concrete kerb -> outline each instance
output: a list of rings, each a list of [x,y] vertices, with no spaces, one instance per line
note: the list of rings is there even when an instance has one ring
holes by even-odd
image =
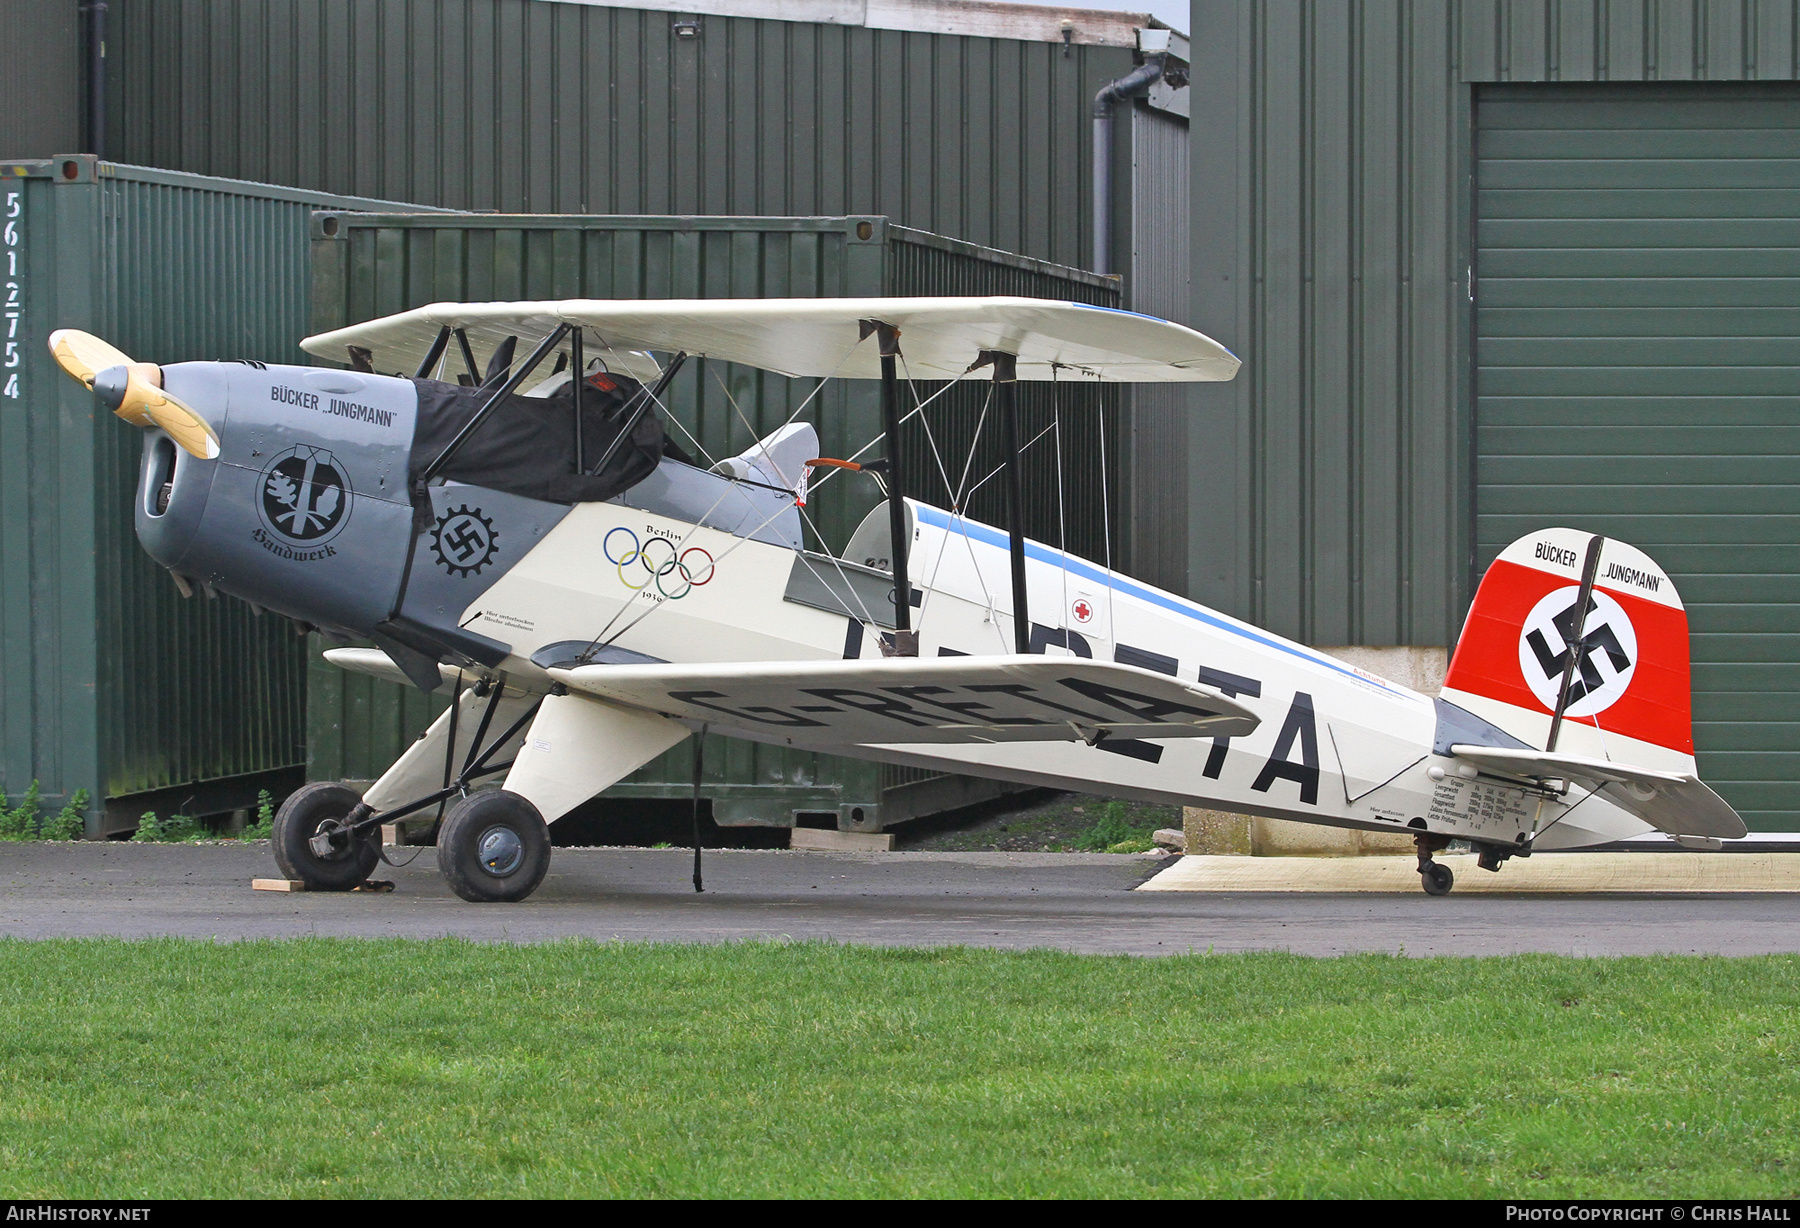
[[[1480,870],[1473,855],[1439,856],[1455,875],[1454,894],[1647,894],[1670,893],[1800,893],[1800,853],[1590,853],[1570,852],[1511,859],[1497,873]],[[1209,892],[1282,892],[1422,894],[1414,856],[1275,857],[1188,855],[1139,886],[1140,891]]]

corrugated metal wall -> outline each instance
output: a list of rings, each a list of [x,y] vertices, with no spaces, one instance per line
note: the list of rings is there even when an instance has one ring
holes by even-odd
[[[131,508],[142,435],[96,410],[91,397],[57,370],[44,345],[49,331],[76,326],[106,337],[132,355],[163,362],[226,357],[298,362],[309,309],[308,221],[312,208],[348,200],[77,159],[0,165],[0,192],[9,212],[6,256],[18,258],[7,290],[22,312],[16,337],[8,341],[0,400],[0,509],[9,530],[0,540],[0,677],[0,787],[16,798],[35,778],[56,802],[81,787],[99,800],[293,768],[303,762],[304,643],[283,620],[255,617],[237,601],[185,600],[136,543]]]
[[[1183,323],[1189,322],[1191,261],[1187,121],[1140,104],[1130,107],[1132,171],[1128,179],[1131,215],[1128,283],[1132,309]],[[1173,592],[1188,592],[1188,465],[1190,390],[1182,385],[1140,385],[1130,388],[1130,459],[1123,505],[1130,510],[1131,571],[1139,577]]]
[[[4,65],[0,67],[0,158],[40,158],[89,149],[84,142],[84,55],[83,22],[76,0],[0,0],[0,37],[6,50]]]
[[[576,217],[551,215],[339,216],[316,219],[314,332],[436,301],[586,297],[791,297],[941,294],[1019,294],[1118,305],[1115,281],[889,224],[881,217],[803,218]],[[1117,503],[1102,515],[1102,456],[1107,462],[1105,489],[1117,494],[1119,399],[1116,387],[1025,385],[1019,397],[1023,438],[1032,439],[1063,417],[1065,476],[1059,487],[1054,433],[1027,452],[1028,531],[1051,542],[1060,539],[1059,488],[1067,514],[1069,548],[1103,559],[1109,550],[1101,526],[1118,527]],[[706,793],[720,822],[788,824],[793,810],[838,811],[849,827],[882,824],[883,789],[925,776],[851,760],[716,738],[708,744]],[[316,658],[309,685],[309,774],[315,779],[368,779],[380,774],[445,701],[328,666]],[[817,385],[743,367],[699,361],[684,367],[667,398],[679,442],[714,458],[740,452],[785,421]],[[928,411],[935,450],[917,418],[902,431],[909,489],[934,502],[949,503],[935,454],[961,469],[988,387],[977,380],[944,393]],[[880,433],[877,386],[869,381],[832,382],[804,414],[818,426],[825,455],[850,457]],[[869,481],[835,480],[819,489],[808,510],[826,544],[839,549],[878,495]],[[691,785],[691,747],[683,743],[608,792],[609,797],[685,797]],[[973,515],[1004,524],[1002,483],[992,482],[964,503]],[[988,429],[971,468],[977,481],[1000,462],[997,432]],[[930,398],[942,385],[921,382],[917,394]]]
[[[1792,831],[1800,816],[1800,398],[1800,86],[1786,82],[1487,85],[1477,95],[1477,348],[1478,562],[1484,566],[1509,542],[1534,529],[1563,524],[1629,541],[1655,558],[1675,580],[1689,617],[1695,740],[1702,774],[1756,829]]]
[[[1196,597],[1307,643],[1368,645],[1445,644],[1460,626],[1468,565],[1467,326],[1467,92],[1455,68],[1456,8],[1443,3],[1239,3],[1235,0],[1196,0],[1193,9],[1193,323],[1231,347],[1246,363],[1233,384],[1196,386],[1190,446],[1190,587]]]
[[[1462,0],[1458,33],[1461,79],[1468,82],[1756,80],[1791,80],[1800,74],[1800,8],[1793,0],[1682,0],[1626,4],[1613,0]]]
[[[1800,76],[1800,6],[1792,0],[1418,0],[1193,1],[1192,148],[1193,324],[1231,346],[1247,363],[1235,384],[1197,388],[1189,449],[1189,581],[1193,596],[1315,644],[1447,644],[1458,631],[1477,567],[1473,531],[1470,286],[1472,83],[1491,81],[1787,80]]]
[[[1098,87],[1133,67],[1129,49],[997,39],[875,30],[815,23],[706,16],[697,38],[674,38],[672,13],[530,0],[433,0],[348,4],[333,0],[124,0],[114,8],[118,37],[113,113],[119,158],[192,171],[467,209],[567,213],[758,215],[884,214],[902,224],[1080,267],[1087,265],[1090,101]]]
[[[1475,578],[1510,531],[1498,518],[1527,516],[1511,454],[1536,445],[1477,417],[1472,305],[1488,282],[1472,248],[1478,82],[1788,82],[1800,77],[1800,7],[1791,0],[1463,0],[1451,3],[1259,3],[1195,0],[1193,132],[1194,322],[1235,348],[1248,365],[1236,385],[1198,389],[1199,418],[1189,452],[1195,502],[1190,554],[1196,595],[1315,643],[1445,644],[1456,634]],[[1694,597],[1696,733],[1704,763],[1758,826],[1788,825],[1793,778],[1791,728],[1778,717],[1794,658],[1781,601],[1792,537],[1769,542],[1771,559],[1715,576],[1695,553],[1732,552],[1744,538],[1704,520],[1683,479],[1594,483],[1574,505],[1546,490],[1538,502],[1600,519],[1691,505],[1667,564]],[[1517,267],[1595,267],[1632,243],[1609,224],[1577,244],[1513,219],[1491,292],[1505,305]],[[1785,515],[1786,495],[1762,491],[1768,450],[1783,445],[1765,432],[1713,503],[1761,502],[1760,534],[1781,529],[1763,513]],[[1740,180],[1717,180],[1708,197],[1729,218],[1790,217]],[[1479,376],[1483,396],[1500,396],[1527,375],[1496,358]],[[1584,388],[1623,378],[1603,354],[1597,371],[1567,372],[1552,383]],[[1646,458],[1654,443],[1639,431],[1617,455]],[[1775,261],[1755,244],[1735,247],[1731,260]],[[1490,502],[1486,540],[1475,537],[1478,494]],[[1574,217],[1575,198],[1558,196],[1547,217]],[[1569,85],[1565,118],[1582,113],[1581,86]],[[1616,85],[1592,91],[1592,105],[1618,102]],[[1731,443],[1707,444],[1712,473]],[[1608,176],[1627,173],[1600,141]],[[1696,248],[1679,259],[1696,270],[1710,255]],[[1525,331],[1535,335],[1550,325],[1535,310]],[[1730,245],[1720,225],[1702,246]],[[1782,142],[1791,133],[1784,121],[1767,125]],[[1537,248],[1563,252],[1546,265]]]

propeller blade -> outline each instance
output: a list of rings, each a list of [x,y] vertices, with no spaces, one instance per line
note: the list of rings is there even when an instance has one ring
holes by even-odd
[[[213,459],[219,456],[221,450],[218,438],[212,427],[197,412],[174,396],[160,389],[148,389],[152,396],[143,403],[143,411],[181,447],[199,459]]]
[[[117,415],[132,425],[163,428],[180,447],[200,459],[214,459],[221,453],[217,433],[201,415],[161,387],[161,369],[154,364],[136,362],[112,345],[80,329],[55,330],[48,339],[50,351],[63,371],[97,394]]]
[[[111,367],[130,365],[133,360],[110,344],[91,334],[76,329],[60,329],[52,332],[48,339],[50,351],[60,367],[70,376],[92,390],[98,372]]]
[[[143,427],[156,426],[168,433],[175,443],[199,459],[214,459],[221,453],[218,437],[209,423],[195,410],[161,387],[161,369],[151,363],[130,363],[104,369],[95,376],[94,391],[97,398],[120,418],[131,424]]]

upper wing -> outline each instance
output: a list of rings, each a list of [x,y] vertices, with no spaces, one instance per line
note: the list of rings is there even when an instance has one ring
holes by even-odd
[[[549,672],[572,689],[631,707],[811,746],[837,746],[868,743],[966,743],[1245,735],[1260,723],[1252,711],[1216,692],[1136,667],[1081,659],[1038,656],[1001,656],[687,665],[593,665]]]
[[[1519,776],[1572,779],[1604,795],[1614,803],[1668,834],[1737,839],[1747,834],[1746,825],[1731,806],[1695,776],[1627,765],[1582,756],[1515,748],[1495,748],[1460,744],[1451,747],[1451,753],[1480,767]]]
[[[953,379],[967,373],[981,350],[1016,353],[1020,380],[1087,378],[1125,382],[1230,381],[1240,361],[1214,340],[1181,325],[1135,313],[1066,302],[1014,297],[967,298],[588,300],[501,303],[435,304],[309,337],[301,345],[311,353],[341,361],[348,345],[367,348],[380,370],[415,369],[443,327],[461,328],[484,354],[508,336],[544,336],[562,322],[587,326],[611,352],[604,353],[609,366],[633,375],[655,374],[655,366],[633,351],[675,351],[740,363],[795,377],[880,378],[879,357],[875,343],[861,344],[864,320],[875,320],[898,327],[906,371],[917,379]]]

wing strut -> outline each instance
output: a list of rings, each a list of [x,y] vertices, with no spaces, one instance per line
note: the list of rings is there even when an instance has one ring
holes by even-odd
[[[549,353],[553,352],[573,326],[563,323],[544,339],[523,365],[494,390],[446,447],[420,474],[418,485],[423,488],[444,469],[466,442],[481,426],[499,404],[516,390]]]
[[[584,327],[577,326],[571,334],[571,361],[573,365],[573,408],[575,472],[579,474],[586,472],[585,461],[583,403],[586,379],[585,374]]]
[[[974,367],[992,364],[996,398],[1002,421],[1007,452],[1006,468],[1010,529],[1010,555],[1016,653],[1030,654],[1030,620],[1027,588],[1021,463],[1017,417],[1017,355],[992,350],[978,354]]]
[[[453,332],[449,326],[443,326],[416,370],[414,379],[429,379],[433,370],[438,364],[444,353]]]
[[[863,336],[873,331],[878,339],[882,387],[882,406],[887,462],[887,488],[894,583],[895,631],[892,655],[917,657],[918,653],[917,633],[911,627],[911,591],[908,568],[911,541],[907,539],[907,524],[901,463],[899,395],[896,362],[900,332],[897,328],[879,321],[867,320],[862,323]]]

